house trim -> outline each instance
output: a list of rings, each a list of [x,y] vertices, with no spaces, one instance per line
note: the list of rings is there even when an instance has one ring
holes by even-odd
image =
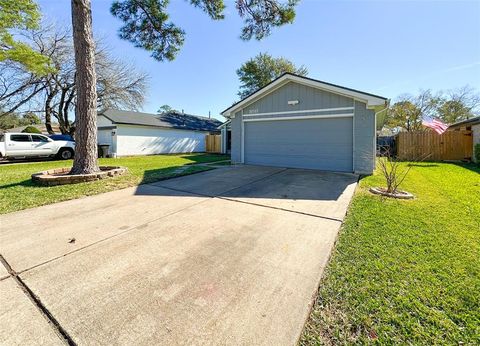
[[[240,101],[226,109],[221,114],[227,117],[229,117],[237,111],[244,108],[250,104],[263,97],[289,82],[294,82],[326,91],[348,97],[367,104],[367,108],[369,108],[385,104],[389,100],[383,97],[340,86],[309,78],[288,73],[286,73],[281,76],[262,88]]]
[[[277,117],[249,119],[243,119],[243,122],[268,121],[272,121],[291,120],[317,119],[328,118],[335,118],[352,117],[355,115],[352,113],[346,113],[344,114],[328,114],[299,116],[285,117]]]
[[[268,115],[287,114],[311,113],[318,112],[339,111],[348,110],[352,110],[355,108],[353,107],[339,107],[337,108],[329,108],[317,109],[289,111],[274,112],[256,113],[252,113],[246,114],[243,116],[248,117],[264,115]]]

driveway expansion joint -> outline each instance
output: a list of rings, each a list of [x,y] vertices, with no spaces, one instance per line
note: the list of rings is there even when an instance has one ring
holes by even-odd
[[[17,284],[18,286],[37,309],[40,313],[47,321],[59,338],[66,344],[71,346],[75,346],[77,345],[68,333],[60,324],[58,321],[28,286],[18,275],[13,269],[3,256],[0,253],[0,261],[10,275],[9,278],[11,277]]]
[[[186,190],[169,187],[158,185],[153,185],[156,183],[151,183],[152,185],[158,187],[171,190],[173,191],[192,194],[204,197],[215,198],[219,198],[220,194],[211,194],[211,195],[199,193],[200,192],[194,192]],[[224,194],[243,187],[259,182],[272,176],[283,172],[287,170],[288,170],[288,168],[284,168],[280,170],[263,177],[236,187],[221,192],[221,194]]]
[[[153,186],[174,191],[179,192],[192,194],[208,198],[215,198],[228,201],[246,204],[282,211],[308,216],[319,218],[327,220],[334,221],[341,223],[343,222],[343,218],[335,218],[298,211],[277,207],[256,203],[238,200],[233,198],[225,197],[220,195],[225,194],[252,184],[254,184],[278,174],[279,174],[291,169],[285,168],[280,170],[258,179],[233,188],[228,190],[224,191],[220,194],[214,194],[210,195],[186,190],[163,186],[159,186],[151,184]]]
[[[54,257],[42,262],[22,270],[16,274],[22,274],[28,271],[32,270],[60,259],[96,245],[115,238],[132,231],[138,228],[146,225],[150,223],[175,214],[185,210],[191,207],[202,203],[208,201],[208,199],[195,203],[187,206],[181,209],[166,214],[159,217],[137,225],[131,227],[120,232],[107,237],[86,245],[82,247],[77,248],[71,251],[58,256]]]
[[[240,203],[256,206],[261,207],[268,208],[276,210],[288,212],[302,215],[314,217],[332,221],[335,221],[341,223],[343,222],[343,220],[339,218],[335,218],[319,215],[298,211],[286,209],[284,208],[265,205],[251,202],[243,201],[238,200],[226,197],[221,197],[217,196],[214,198]]]

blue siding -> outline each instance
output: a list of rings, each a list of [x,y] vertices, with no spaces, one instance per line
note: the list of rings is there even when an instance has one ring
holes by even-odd
[[[375,165],[375,156],[376,152],[375,145],[375,138],[376,134],[375,123],[375,112],[366,108],[366,104],[361,102],[355,101],[354,126],[354,133],[355,143],[354,160],[355,164],[354,168],[355,172],[365,174],[370,174],[373,172]]]
[[[241,150],[242,134],[241,136],[242,128],[242,112],[240,111],[235,114],[235,116],[231,122],[231,129],[232,133],[231,144],[231,159],[233,163],[241,163],[241,154],[242,148]]]
[[[353,99],[343,96],[324,91],[293,82],[290,82],[244,108],[244,114],[278,112],[300,110],[307,110],[323,108],[353,107]],[[300,102],[296,105],[288,105],[289,100],[297,100]]]

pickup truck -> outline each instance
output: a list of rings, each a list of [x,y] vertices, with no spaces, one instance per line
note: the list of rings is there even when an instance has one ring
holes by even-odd
[[[17,158],[51,157],[65,160],[73,158],[75,151],[75,142],[71,141],[55,141],[41,134],[17,133],[4,133],[0,135],[0,159]]]

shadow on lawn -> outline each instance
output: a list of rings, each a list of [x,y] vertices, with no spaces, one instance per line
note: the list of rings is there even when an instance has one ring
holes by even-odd
[[[230,160],[230,155],[218,154],[202,154],[194,155],[196,154],[192,155],[184,155],[180,156],[181,158],[189,160],[194,162],[187,163],[186,165],[190,165],[202,163],[212,163],[218,161]]]
[[[477,164],[472,162],[468,163],[458,162],[456,162],[452,164],[454,164],[461,167],[472,171],[480,174],[480,163]],[[480,180],[480,177],[479,178]]]
[[[440,165],[433,163],[426,164],[414,163],[409,163],[408,166],[411,167],[430,168],[428,167],[437,167]]]
[[[152,183],[172,178],[203,172],[214,169],[213,167],[197,166],[188,165],[182,165],[164,168],[154,169],[150,170],[146,170],[143,175],[142,180],[138,183],[139,185]]]
[[[167,179],[174,177],[187,175],[209,170],[209,168],[199,167],[192,167],[192,165],[203,163],[212,163],[217,161],[230,160],[230,155],[214,154],[201,154],[195,155],[183,155],[180,157],[192,161],[184,165],[147,170],[144,173],[142,179],[138,184],[146,184]],[[33,182],[30,178],[19,182],[2,185],[0,183],[0,189],[16,187],[37,188],[45,188],[46,186]],[[112,179],[108,178],[109,181],[120,178],[119,176]],[[180,172],[184,167],[186,171]],[[22,161],[18,161],[20,164]],[[173,155],[177,156],[178,154]]]
[[[214,169],[214,167],[198,166],[194,166],[200,164],[208,164],[220,161],[228,160],[231,158],[227,155],[217,154],[207,154],[209,155],[200,154],[198,155],[184,155],[179,157],[189,160],[190,162],[183,165],[146,170],[144,171],[142,179],[138,184],[147,184],[168,179],[202,172]]]
[[[26,179],[26,180],[19,182],[9,184],[1,185],[0,184],[0,189],[15,187],[38,188],[37,187],[41,188],[44,187],[46,187],[39,184],[35,183],[30,179]]]

